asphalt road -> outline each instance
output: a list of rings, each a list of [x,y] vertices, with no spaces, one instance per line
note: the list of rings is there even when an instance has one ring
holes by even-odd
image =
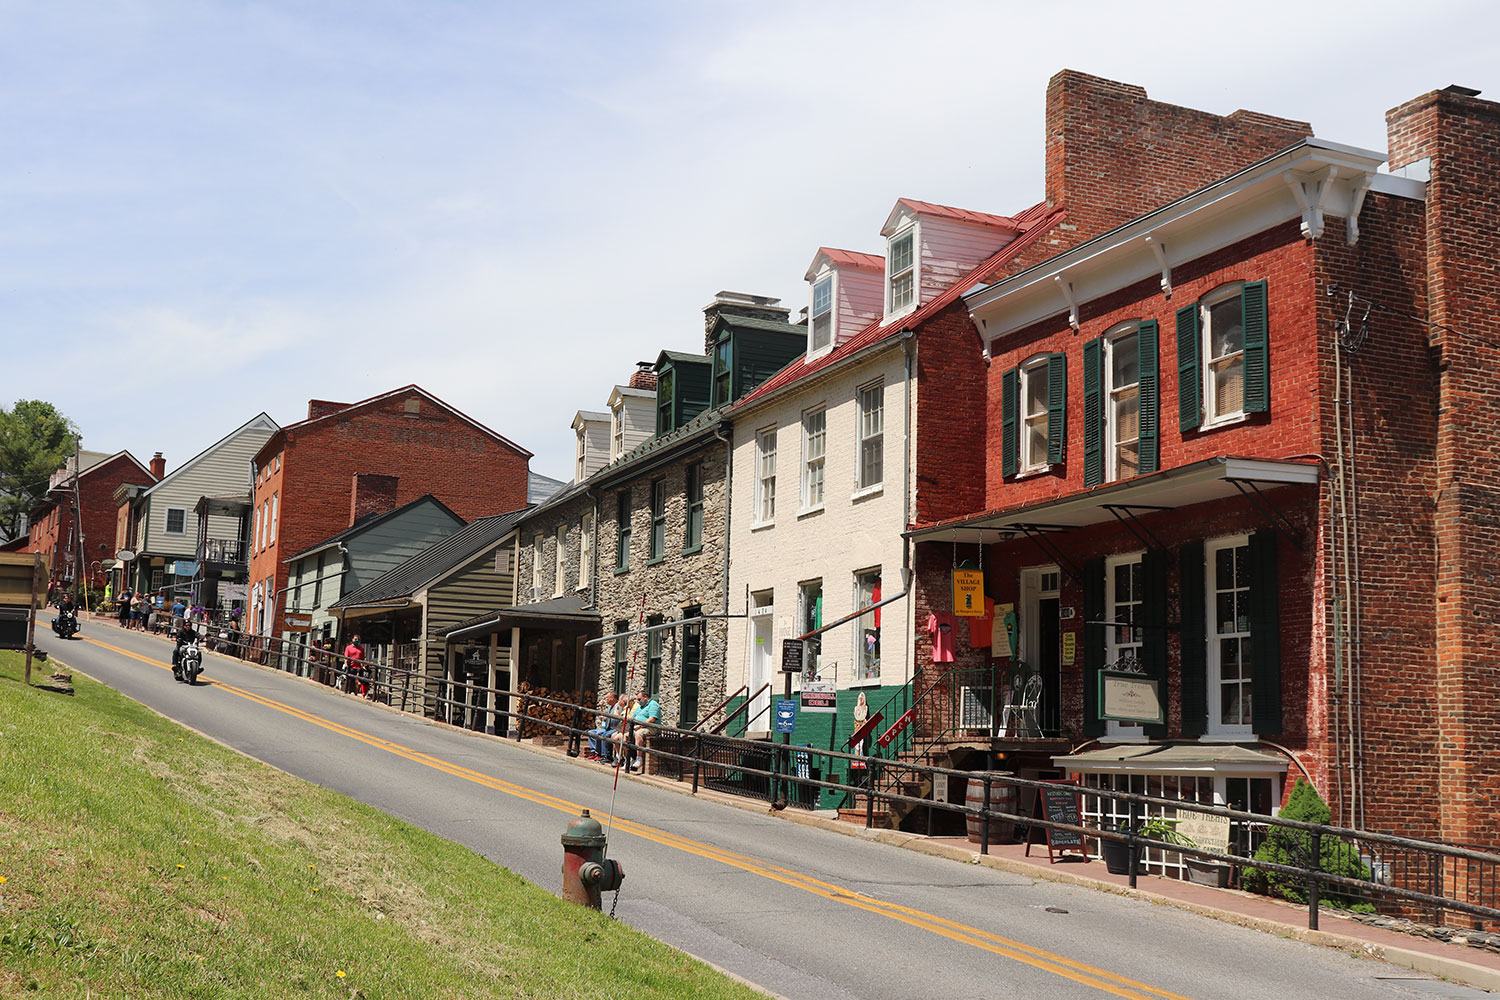
[[[173,719],[275,767],[355,798],[477,851],[552,892],[560,887],[561,833],[582,806],[606,823],[612,802],[615,812],[610,852],[627,871],[616,915],[627,923],[785,997],[813,1000],[955,1000],[973,997],[1080,998],[1115,996],[1148,1000],[1238,1000],[1249,997],[1379,1000],[1385,998],[1481,995],[1448,990],[1409,971],[1132,900],[908,852],[669,791],[624,776],[612,798],[613,772],[602,766],[541,755],[502,741],[425,723],[275,672],[209,654],[202,684],[192,688],[174,682],[166,665],[170,646],[162,640],[86,621],[81,637],[65,644],[42,632],[55,658]]]

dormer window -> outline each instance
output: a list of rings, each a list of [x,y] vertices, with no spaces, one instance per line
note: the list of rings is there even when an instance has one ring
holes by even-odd
[[[657,391],[657,411],[656,432],[659,437],[674,430],[675,378],[675,371],[671,368],[663,368],[658,372]]]
[[[909,229],[890,240],[887,261],[889,314],[897,314],[908,310],[914,304],[916,291],[915,278],[914,229]]]
[[[577,437],[575,472],[575,482],[581,482],[585,477],[587,451],[586,446],[586,434],[584,429],[580,428]]]
[[[808,354],[817,354],[827,349],[832,342],[833,330],[833,279],[831,275],[815,281],[812,291],[812,306],[809,319],[810,328]]]
[[[721,406],[731,401],[732,395],[731,339],[725,336],[714,345],[712,368],[712,406]]]
[[[624,453],[624,423],[623,402],[612,409],[611,461],[617,460]]]

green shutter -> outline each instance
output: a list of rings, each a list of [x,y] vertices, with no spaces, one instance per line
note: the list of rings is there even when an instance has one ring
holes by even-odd
[[[1181,711],[1181,735],[1185,738],[1199,737],[1206,731],[1207,721],[1206,612],[1205,575],[1205,546],[1201,540],[1184,544],[1179,551],[1179,606],[1181,662],[1180,667]]]
[[[1105,613],[1105,563],[1102,557],[1088,561],[1083,567],[1083,715],[1083,736],[1088,737],[1102,736],[1105,731],[1104,721],[1100,717],[1098,698],[1099,671],[1104,664],[1106,653],[1106,637],[1105,626],[1090,623],[1103,621]]]
[[[1048,385],[1048,465],[1059,464],[1064,461],[1066,424],[1066,359],[1063,353],[1050,354],[1046,365]]]
[[[1143,601],[1141,622],[1146,626],[1142,630],[1141,660],[1146,674],[1158,681],[1158,692],[1164,715],[1170,703],[1167,664],[1167,632],[1164,627],[1167,621],[1167,589],[1166,552],[1158,550],[1148,550],[1142,555],[1141,570]],[[1166,722],[1160,725],[1148,724],[1143,728],[1147,738],[1155,740],[1165,739],[1168,734]]]
[[[1139,474],[1155,473],[1159,467],[1159,331],[1157,320],[1148,320],[1141,323],[1138,334],[1139,360]]]
[[[1202,352],[1200,330],[1199,304],[1195,302],[1178,310],[1176,314],[1176,330],[1178,361],[1178,390],[1181,431],[1197,430],[1201,423],[1201,384],[1200,359]]]
[[[1005,371],[1002,377],[1002,475],[1006,477],[1016,476],[1018,469],[1018,450],[1019,368]]]
[[[1103,340],[1099,338],[1086,342],[1083,348],[1084,454],[1084,487],[1091,487],[1104,483],[1104,446],[1103,370],[1102,366]]]
[[[1256,735],[1279,735],[1282,731],[1282,710],[1279,619],[1279,583],[1277,561],[1278,534],[1272,530],[1252,534],[1249,539],[1252,697],[1252,722]]]
[[[1270,407],[1267,285],[1265,281],[1247,282],[1242,289],[1242,317],[1244,333],[1244,387],[1243,408],[1246,413],[1268,412]]]

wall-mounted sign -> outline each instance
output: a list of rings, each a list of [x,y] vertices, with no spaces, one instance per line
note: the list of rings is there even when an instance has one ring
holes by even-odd
[[[1178,815],[1175,830],[1202,848],[1220,853],[1228,853],[1230,838],[1230,821],[1228,817],[1200,814],[1181,810]]]
[[[1101,670],[1099,674],[1099,692],[1100,718],[1162,725],[1164,718],[1158,679],[1141,674]]]
[[[312,615],[308,613],[284,613],[283,618],[283,631],[298,633],[311,631]]]
[[[774,731],[779,734],[792,734],[795,730],[797,705],[795,701],[790,699],[777,699],[774,708]]]
[[[800,700],[800,710],[805,713],[836,714],[837,708],[837,692],[833,685],[825,682],[805,683],[799,694]]]
[[[1076,615],[1076,609],[1072,607],[1061,607],[1059,610],[1059,620],[1072,620]]]
[[[984,617],[983,571],[975,569],[955,568],[952,572],[953,600],[954,615],[964,617]]]
[[[803,669],[803,653],[804,647],[802,641],[795,639],[783,639],[782,648],[781,673],[801,673]]]
[[[1074,665],[1076,658],[1076,649],[1077,637],[1076,633],[1071,632],[1067,632],[1062,635],[1062,663],[1066,666],[1070,666]]]

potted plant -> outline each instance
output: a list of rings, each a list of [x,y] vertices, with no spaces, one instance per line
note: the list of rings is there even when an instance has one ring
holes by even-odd
[[[1127,823],[1117,823],[1113,828],[1117,832],[1177,846],[1196,847],[1195,843],[1175,829],[1177,820],[1160,817],[1151,817],[1132,826]],[[1129,862],[1130,846],[1126,841],[1100,838],[1100,852],[1108,871],[1113,874],[1130,874]],[[1142,869],[1137,854],[1139,874]]]

